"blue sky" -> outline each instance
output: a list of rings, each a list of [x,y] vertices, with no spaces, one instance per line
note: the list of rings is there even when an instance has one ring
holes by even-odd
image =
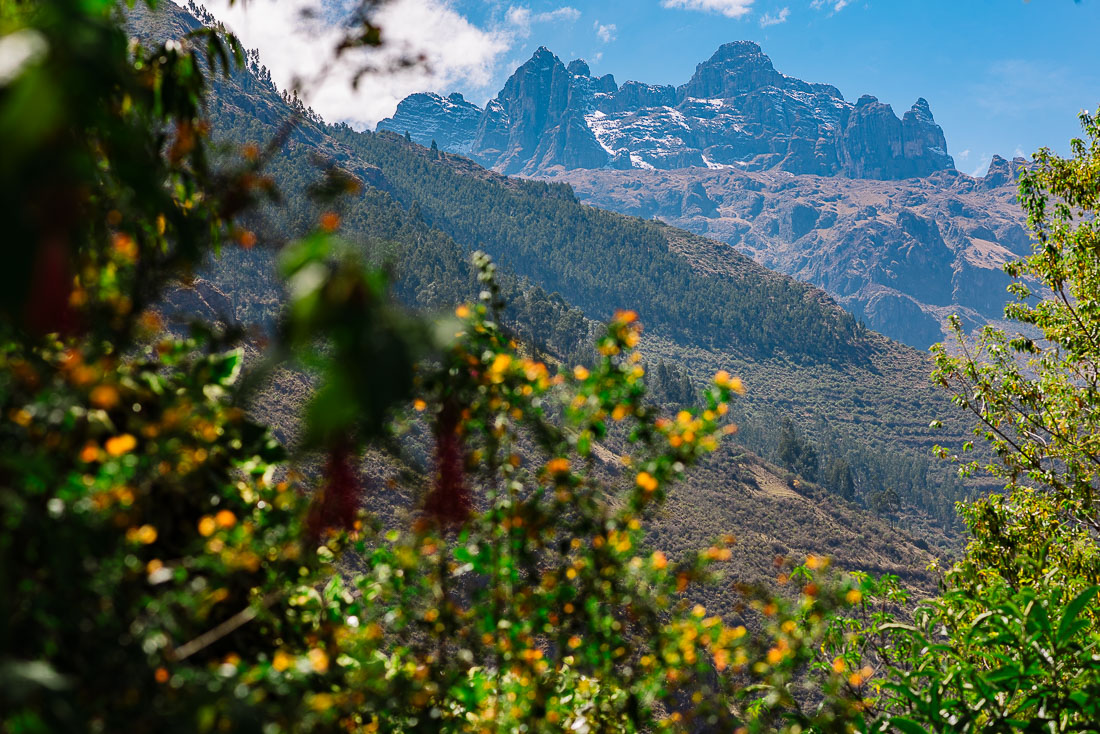
[[[510,72],[542,44],[566,61],[579,57],[588,60],[595,74],[613,73],[618,82],[630,80],[679,85],[722,43],[743,38],[758,41],[780,72],[807,80],[835,84],[850,101],[871,93],[902,114],[920,95],[928,99],[960,171],[983,173],[991,155],[1029,154],[1044,144],[1066,153],[1069,139],[1079,133],[1077,112],[1100,105],[1100,0],[683,0],[391,0],[383,28],[404,47],[426,51],[432,71],[366,82],[354,95],[338,76],[317,86],[309,100],[326,118],[366,127],[392,112],[397,100],[414,91],[462,92],[479,105],[496,94]],[[277,81],[287,85],[294,70],[306,69],[318,56],[318,28],[305,29],[291,16],[291,0],[252,0],[228,8],[223,0],[208,0],[207,4],[267,60]],[[350,0],[321,0],[344,7]]]

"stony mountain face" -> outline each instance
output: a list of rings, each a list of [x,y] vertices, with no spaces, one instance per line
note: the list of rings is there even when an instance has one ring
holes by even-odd
[[[855,178],[900,179],[955,169],[941,129],[934,121],[927,102],[921,98],[900,120],[888,106],[867,95],[852,105],[832,85],[809,83],[779,73],[756,43],[741,41],[723,45],[678,88],[629,81],[619,86],[611,75],[593,77],[586,62],[576,59],[567,66],[543,46],[512,74],[498,95],[482,110],[460,98],[421,94],[404,99],[394,116],[380,122],[377,128],[410,133],[415,141],[428,145],[433,138],[445,150],[466,154],[486,167],[508,174],[532,175],[558,169],[676,169],[692,167],[754,171],[776,169],[800,174],[843,175]]]
[[[518,68],[484,109],[435,95],[410,96],[380,128],[410,133],[415,141],[458,152],[497,172],[567,181],[585,203],[624,213],[653,218],[729,243],[764,265],[819,286],[874,330],[922,348],[943,338],[946,316],[956,312],[972,327],[1002,318],[1008,280],[1000,267],[1030,247],[1015,196],[1016,172],[1023,161],[995,157],[985,178],[974,178],[958,173],[927,101],[921,98],[899,118],[889,106],[866,94],[851,104],[831,85],[806,82],[780,73],[756,43],[741,41],[724,44],[679,88],[629,81],[619,85],[611,76],[595,77],[581,59],[565,64],[544,47]]]
[[[925,178],[885,181],[841,177],[797,176],[781,171],[759,171],[688,169],[673,171],[556,171],[545,178],[571,183],[579,199],[588,204],[646,218],[658,218],[688,230],[728,243],[766,266],[821,287],[874,330],[919,348],[943,339],[947,315],[958,314],[970,329],[1002,318],[1009,278],[1000,269],[1005,262],[1030,252],[1030,243],[1016,198],[1017,172],[1027,161],[995,156],[985,177],[975,178],[953,171],[939,171]]]
[[[401,133],[415,131],[417,141],[429,145],[431,140],[436,140],[438,145],[446,150],[462,154],[468,153],[483,112],[480,107],[465,100],[461,94],[456,92],[444,97],[434,93],[419,93],[408,96],[400,102],[393,117],[379,123],[379,128],[392,130]]]

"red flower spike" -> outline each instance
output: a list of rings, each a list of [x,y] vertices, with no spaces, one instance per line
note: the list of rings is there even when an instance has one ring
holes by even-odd
[[[462,441],[459,434],[460,412],[454,404],[446,404],[440,414],[436,426],[436,476],[434,486],[425,501],[424,510],[427,517],[434,519],[445,525],[460,525],[469,518],[472,507],[471,495],[464,478]]]
[[[347,442],[342,442],[330,449],[328,460],[324,472],[326,483],[312,509],[307,524],[309,534],[316,539],[325,530],[331,528],[351,530],[356,522],[361,491],[352,459],[352,452]]]
[[[30,292],[25,307],[26,326],[34,333],[43,334],[53,332],[69,335],[78,332],[78,316],[71,303],[72,287],[72,275],[66,246],[57,239],[49,238],[44,241],[38,250],[33,269]]]

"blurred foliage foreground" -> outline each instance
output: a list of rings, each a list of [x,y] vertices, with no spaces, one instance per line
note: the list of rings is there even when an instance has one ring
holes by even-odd
[[[167,336],[152,308],[163,291],[219,246],[252,246],[256,238],[234,223],[255,201],[277,197],[260,148],[244,150],[237,168],[211,166],[201,103],[211,76],[236,68],[242,57],[235,40],[214,28],[148,49],[129,41],[112,2],[0,3],[0,182],[6,242],[0,313],[0,728],[9,732],[324,731],[856,731],[1095,730],[1098,713],[1096,508],[1098,275],[1094,213],[1100,189],[1096,122],[1085,117],[1091,148],[1078,143],[1071,161],[1046,156],[1022,186],[1039,242],[1035,257],[1017,266],[1055,294],[1014,314],[1045,331],[1043,344],[989,334],[974,356],[941,356],[937,380],[956,386],[998,454],[1010,491],[965,510],[974,538],[965,560],[946,574],[944,596],[912,607],[893,579],[828,573],[821,557],[783,573],[788,594],[743,590],[763,622],[753,633],[684,600],[732,554],[729,538],[684,559],[645,549],[645,524],[673,484],[732,428],[723,419],[742,384],[720,371],[697,409],[662,418],[647,402],[634,313],[619,312],[598,340],[596,364],[552,373],[501,331],[493,264],[475,255],[482,298],[435,320],[397,308],[388,296],[385,274],[364,265],[330,213],[280,256],[290,298],[278,336],[246,376],[234,337],[198,323],[187,340]],[[356,471],[362,450],[385,445],[397,425],[419,425],[434,438],[434,474],[410,526],[382,533],[364,511],[372,492]],[[310,371],[318,386],[305,410],[301,451],[290,457],[244,409],[254,385],[282,364]],[[611,433],[624,448],[620,479],[601,474],[593,454]],[[314,483],[300,465],[319,455],[325,468]],[[794,695],[794,681],[810,678],[813,695]],[[1030,370],[1018,368],[1009,351],[1033,357]],[[379,42],[368,23],[358,43]],[[1048,215],[1045,191],[1060,201]]]

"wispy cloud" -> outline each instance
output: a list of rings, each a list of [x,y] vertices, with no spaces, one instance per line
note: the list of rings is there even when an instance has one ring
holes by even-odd
[[[606,24],[601,24],[597,19],[593,26],[597,36],[604,43],[608,43],[614,40],[617,36],[617,27],[614,23]]]
[[[472,90],[489,89],[501,62],[514,45],[515,31],[504,26],[480,27],[456,10],[449,0],[392,0],[382,5],[376,18],[383,30],[384,48],[349,50],[336,59],[332,52],[342,35],[340,18],[306,12],[316,10],[315,0],[250,0],[246,3],[223,0],[205,0],[206,7],[240,37],[244,46],[260,49],[261,59],[280,88],[291,88],[299,80],[303,81],[302,100],[328,120],[368,127],[394,112],[397,102],[409,94],[421,91],[450,91],[459,83]],[[363,66],[384,68],[403,57],[421,57],[425,62],[391,73],[363,75],[353,90],[351,81]]]
[[[718,13],[731,18],[740,18],[748,14],[755,0],[662,0],[662,7]]]
[[[1039,111],[1067,106],[1067,101],[1080,97],[1080,89],[1087,84],[1096,85],[1096,78],[1083,78],[1081,73],[1068,67],[1038,61],[1019,59],[1006,59],[992,62],[981,79],[972,86],[975,102],[990,112],[1001,116],[1020,116]]]
[[[554,10],[534,13],[526,6],[511,6],[505,14],[506,23],[518,37],[525,38],[531,36],[531,27],[535,24],[555,22],[575,22],[581,15],[581,11],[571,6],[563,6]]]
[[[760,18],[759,25],[763,28],[784,23],[788,20],[790,13],[789,7],[784,7],[776,14],[774,14],[767,12]]]
[[[829,9],[831,14],[838,13],[846,7],[851,4],[851,0],[812,0],[810,7],[816,10]]]

